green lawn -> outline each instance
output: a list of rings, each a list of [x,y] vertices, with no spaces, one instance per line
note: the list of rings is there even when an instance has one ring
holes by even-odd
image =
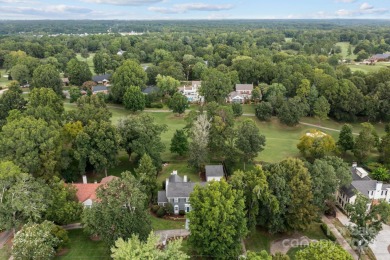
[[[8,75],[9,74],[5,72],[5,69],[0,69],[0,76],[1,74],[0,81],[0,87],[5,87],[10,81],[9,82],[8,77],[4,77],[4,75]]]
[[[11,255],[11,249],[9,245],[7,244],[1,249],[0,250],[0,259],[9,259],[9,258]]]
[[[335,46],[340,46],[342,51],[341,54],[344,57],[342,58],[349,59],[356,59],[357,56],[354,54],[353,53],[353,52],[355,48],[354,46],[351,46],[351,49],[352,53],[349,57],[348,54],[348,48],[350,45],[350,43],[348,42],[339,42],[335,44],[337,45]]]
[[[77,59],[81,61],[87,62],[88,65],[90,69],[92,74],[94,75],[95,74],[94,69],[93,58],[95,54],[96,53],[90,53],[89,57],[86,59],[82,57],[80,53],[79,52],[76,56]]]
[[[390,63],[386,63],[380,62],[381,63],[377,63],[374,65],[368,65],[358,64],[360,65],[353,64],[347,65],[351,70],[352,72],[357,71],[359,70],[364,72],[367,73],[375,72],[381,69],[382,68],[388,68],[390,67]]]
[[[154,216],[151,216],[151,222],[152,228],[154,231],[163,230],[182,229],[186,228],[185,227],[185,221],[179,221],[169,220],[161,218],[158,218]]]
[[[68,233],[70,241],[70,245],[68,246],[69,250],[65,255],[55,258],[58,259],[65,260],[70,259],[68,260],[87,259],[110,259],[110,254],[109,250],[105,244],[101,241],[93,241],[84,233],[82,229],[78,229],[74,230],[69,230]]]

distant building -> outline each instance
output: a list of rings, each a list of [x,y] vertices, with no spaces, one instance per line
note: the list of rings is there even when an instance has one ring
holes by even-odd
[[[200,95],[199,90],[200,92],[201,82],[202,81],[193,81],[192,80],[191,85],[187,86],[187,85],[184,86],[179,88],[179,90],[183,95],[187,97],[188,101],[192,103],[198,102],[202,102],[204,101],[204,97]]]
[[[390,53],[386,53],[382,54],[376,54],[369,58],[369,61],[373,63],[375,62],[379,62],[388,61],[390,60]]]
[[[108,94],[108,90],[107,86],[101,85],[96,85],[98,86],[93,86],[92,89],[92,94],[95,95],[99,93],[101,93]]]
[[[142,89],[142,94],[143,92],[146,96],[147,95],[155,93],[158,93],[160,90],[161,89],[156,86],[149,86],[143,90]]]
[[[370,208],[371,204],[376,202],[380,200],[384,200],[390,203],[390,184],[384,184],[381,182],[376,180],[372,180],[368,175],[368,173],[364,168],[358,167],[356,163],[353,163],[351,170],[352,178],[352,183],[348,186],[344,186],[340,188],[336,195],[337,202],[340,206],[344,208],[348,204],[354,204],[358,193],[359,193],[368,198],[370,201],[366,208]]]
[[[228,97],[228,102],[235,103],[244,103],[252,98],[253,84],[236,84],[235,89],[235,91],[231,92]]]
[[[101,75],[96,75],[92,77],[92,82],[93,80],[96,84],[100,85],[109,86],[110,82],[111,74],[105,74]]]

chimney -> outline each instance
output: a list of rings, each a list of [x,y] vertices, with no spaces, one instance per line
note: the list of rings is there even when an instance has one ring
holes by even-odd
[[[168,189],[169,182],[169,178],[166,178],[165,187],[166,192]]]
[[[87,184],[87,176],[85,175],[82,176],[83,182],[83,184]]]
[[[183,180],[183,182],[187,182],[187,175],[184,175]]]
[[[376,184],[376,191],[381,191],[382,189],[383,183],[378,181]]]
[[[357,162],[353,162],[352,164],[352,168],[356,168],[357,166]]]
[[[171,175],[177,175],[177,170],[174,170]]]

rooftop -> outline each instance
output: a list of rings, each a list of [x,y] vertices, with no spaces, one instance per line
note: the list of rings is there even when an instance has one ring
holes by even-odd
[[[224,175],[224,170],[222,165],[206,165],[205,168],[206,173],[206,177],[223,177]]]
[[[253,89],[253,84],[236,84],[236,91],[246,91],[250,90],[251,92]]]
[[[105,74],[101,75],[96,75],[92,77],[92,80],[96,82],[103,82],[105,80],[109,80],[111,78],[111,74]]]

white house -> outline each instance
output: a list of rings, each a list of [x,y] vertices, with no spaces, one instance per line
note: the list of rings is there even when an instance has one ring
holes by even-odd
[[[190,86],[186,86],[186,85],[178,89],[184,96],[186,96],[189,102],[203,102],[204,98],[204,97],[200,95],[199,91],[201,86],[201,81],[192,81]]]
[[[358,193],[360,193],[364,196],[370,199],[370,203],[366,206],[369,208],[373,202],[374,203],[379,200],[384,200],[390,203],[390,184],[384,184],[381,182],[376,180],[372,180],[368,175],[368,173],[364,168],[358,167],[356,163],[353,163],[351,170],[352,176],[352,183],[346,187],[342,187],[336,194],[337,203],[343,208],[349,203],[354,205]]]
[[[210,181],[220,181],[224,177],[224,173],[222,165],[211,165],[206,167],[206,178],[207,182],[190,182],[185,174],[183,178],[178,175],[177,171],[173,171],[170,176],[166,179],[165,184],[165,190],[158,191],[158,205],[163,206],[169,203],[173,204],[174,210],[174,214],[179,214],[179,210],[183,210],[187,213],[191,211],[190,199],[190,195],[194,189],[196,185],[204,186]]]

